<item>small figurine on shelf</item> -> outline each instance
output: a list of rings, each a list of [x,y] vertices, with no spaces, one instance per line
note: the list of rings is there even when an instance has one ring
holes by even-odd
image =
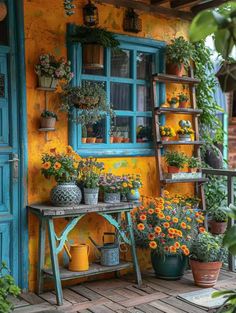
[[[176,97],[170,97],[172,98],[168,98],[167,101],[169,104],[171,108],[177,108],[178,106],[178,98]]]
[[[41,113],[40,122],[40,128],[54,129],[55,128],[55,124],[58,119],[57,115],[53,112],[51,111],[45,110]]]
[[[182,93],[180,93],[178,97],[179,99],[179,108],[185,108],[187,107],[187,103],[189,99],[189,98],[186,94]]]
[[[160,130],[161,140],[164,141],[170,141],[168,140],[176,135],[174,129],[172,127],[164,126],[160,126]]]
[[[195,134],[194,133],[194,130],[192,129],[192,125],[190,121],[188,120],[180,120],[179,123],[180,128],[178,129],[176,133],[178,134],[180,142],[181,141],[192,141],[191,135]]]

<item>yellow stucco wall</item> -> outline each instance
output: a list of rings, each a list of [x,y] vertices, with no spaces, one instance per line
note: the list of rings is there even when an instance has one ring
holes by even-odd
[[[59,113],[59,121],[57,124],[57,131],[54,133],[49,133],[50,142],[45,142],[44,134],[38,132],[39,120],[40,113],[44,109],[45,97],[44,93],[36,90],[37,81],[34,71],[34,65],[37,61],[39,55],[43,52],[49,52],[58,56],[66,56],[66,44],[65,40],[66,30],[66,23],[74,22],[78,24],[82,23],[81,7],[85,4],[81,1],[76,1],[78,5],[75,15],[69,18],[65,15],[62,4],[64,1],[54,0],[47,1],[43,0],[25,0],[25,28],[27,91],[28,125],[29,157],[29,167],[28,200],[30,203],[48,200],[49,196],[49,192],[53,185],[53,181],[47,181],[40,175],[41,153],[46,151],[51,147],[56,147],[61,148],[68,143],[67,118],[65,114]],[[140,173],[143,179],[144,185],[142,193],[148,195],[157,195],[159,189],[156,172],[155,159],[152,157],[137,157],[129,158],[117,158],[103,159],[107,169],[119,174],[126,173]],[[143,22],[143,31],[137,36],[167,41],[176,36],[185,35],[188,24],[184,21],[166,19],[161,17],[156,17],[139,12]],[[38,225],[35,217],[29,216],[29,289],[34,291],[36,279],[36,271],[38,247],[37,240]],[[124,10],[120,8],[119,9],[109,5],[98,5],[100,22],[100,26],[107,27],[107,29],[120,34],[124,33],[122,29]],[[78,238],[76,230],[72,232],[71,238],[77,238],[81,242],[87,242],[88,234],[100,241],[100,234],[105,230],[111,228],[100,218],[95,218],[91,215],[82,220],[79,225],[81,231]],[[57,96],[53,95],[49,95],[49,108],[57,112],[58,108]],[[142,268],[149,266],[149,256],[143,253],[139,255],[140,263]],[[177,126],[179,118],[172,117],[166,121]],[[59,221],[56,226],[58,232],[65,225],[65,221]],[[175,186],[174,192],[180,192],[183,186]],[[91,259],[94,258],[94,249],[91,255]],[[49,265],[49,261],[48,254],[46,260]]]

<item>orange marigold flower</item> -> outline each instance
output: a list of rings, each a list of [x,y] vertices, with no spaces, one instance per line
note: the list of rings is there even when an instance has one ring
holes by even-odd
[[[155,239],[155,234],[151,233],[152,234],[148,234],[148,239],[152,241],[153,240]]]
[[[179,203],[179,199],[178,198],[174,198],[173,201],[173,203],[178,204]]]
[[[174,235],[172,234],[168,234],[168,238],[169,238],[173,239],[174,237]]]
[[[180,247],[180,243],[179,242],[175,242],[174,246],[175,246],[176,249],[179,249]]]
[[[188,222],[191,222],[193,220],[189,217],[186,218]]]
[[[199,211],[198,213],[197,211],[195,214],[195,217],[199,217],[200,215]]]
[[[54,164],[54,168],[55,170],[59,170],[61,167],[62,166],[61,163],[57,162]]]
[[[176,231],[172,228],[169,228],[168,231],[169,234],[174,234],[175,232]]]
[[[171,225],[167,222],[166,222],[164,223],[163,224],[164,228],[169,228],[170,226]]]
[[[51,167],[51,162],[47,161],[49,162],[44,162],[46,163],[42,164],[42,168],[47,170],[48,169]]]
[[[188,248],[187,248],[183,250],[184,255],[187,256],[191,253],[190,252]]]
[[[180,237],[184,236],[182,235],[182,231],[178,230],[177,236],[178,235]]]
[[[157,208],[155,208],[155,213],[159,214],[161,211],[161,209]]]
[[[145,207],[141,205],[139,208],[141,210],[145,209],[143,208]]]
[[[165,217],[166,216],[162,213],[159,213],[158,216],[159,219],[164,219]]]
[[[171,218],[168,214],[166,217],[167,222],[168,221],[172,220],[171,219]]]
[[[187,246],[186,245],[182,245],[181,248],[183,250],[187,249]]]
[[[204,227],[199,227],[199,231],[200,233],[204,233],[206,231]]]
[[[148,208],[148,213],[151,214],[152,214],[154,213],[154,209],[150,208],[149,210]]]
[[[176,253],[176,248],[174,246],[170,246],[169,249],[171,253]]]
[[[70,146],[67,146],[66,149],[66,153],[68,154],[72,154],[73,150],[74,149]]]
[[[50,151],[50,153],[55,154],[56,154],[56,148],[51,148]]]
[[[172,220],[174,223],[178,223],[178,218],[177,217],[173,217]]]
[[[146,228],[145,227],[143,223],[139,223],[137,226],[138,230],[142,231]]]
[[[186,229],[187,226],[185,222],[181,222],[181,227],[184,229]]]
[[[157,234],[161,233],[162,229],[160,228],[162,227],[156,226],[154,230],[156,234],[157,232]]]
[[[145,214],[141,214],[140,216],[140,220],[143,221],[145,221],[147,218]]]
[[[149,243],[149,247],[152,249],[156,249],[157,247],[157,243],[154,241],[150,241]]]

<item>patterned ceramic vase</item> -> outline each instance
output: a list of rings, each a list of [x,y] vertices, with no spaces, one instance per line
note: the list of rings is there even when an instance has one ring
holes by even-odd
[[[133,192],[130,191],[126,196],[127,196],[127,200],[130,201],[138,201],[140,198],[140,194],[138,189],[133,189]]]
[[[121,199],[120,193],[119,192],[115,193],[109,193],[105,192],[104,195],[104,202],[107,203],[119,203]]]
[[[71,182],[67,183],[60,183],[51,190],[50,198],[53,205],[60,207],[72,206],[81,204],[80,203],[82,198],[82,194],[80,189],[74,182]]]
[[[83,189],[84,193],[84,200],[85,204],[90,205],[96,205],[98,202],[98,198],[99,188],[85,188]]]

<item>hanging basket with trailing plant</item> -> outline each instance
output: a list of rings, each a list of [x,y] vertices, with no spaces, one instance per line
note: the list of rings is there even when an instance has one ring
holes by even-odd
[[[113,115],[113,111],[107,103],[106,91],[104,89],[104,84],[102,83],[84,81],[80,87],[65,87],[63,92],[61,95],[61,109],[66,112],[71,113],[72,109],[76,109],[80,110],[76,116],[77,117],[72,119],[77,123],[84,125],[93,124],[97,122],[107,115]]]
[[[120,43],[115,37],[115,35],[103,28],[97,27],[92,28],[85,26],[76,26],[73,36],[70,37],[73,42],[78,42],[82,44],[83,50],[83,67],[86,69],[100,69],[104,68],[104,48],[110,48],[114,49],[118,47]]]

